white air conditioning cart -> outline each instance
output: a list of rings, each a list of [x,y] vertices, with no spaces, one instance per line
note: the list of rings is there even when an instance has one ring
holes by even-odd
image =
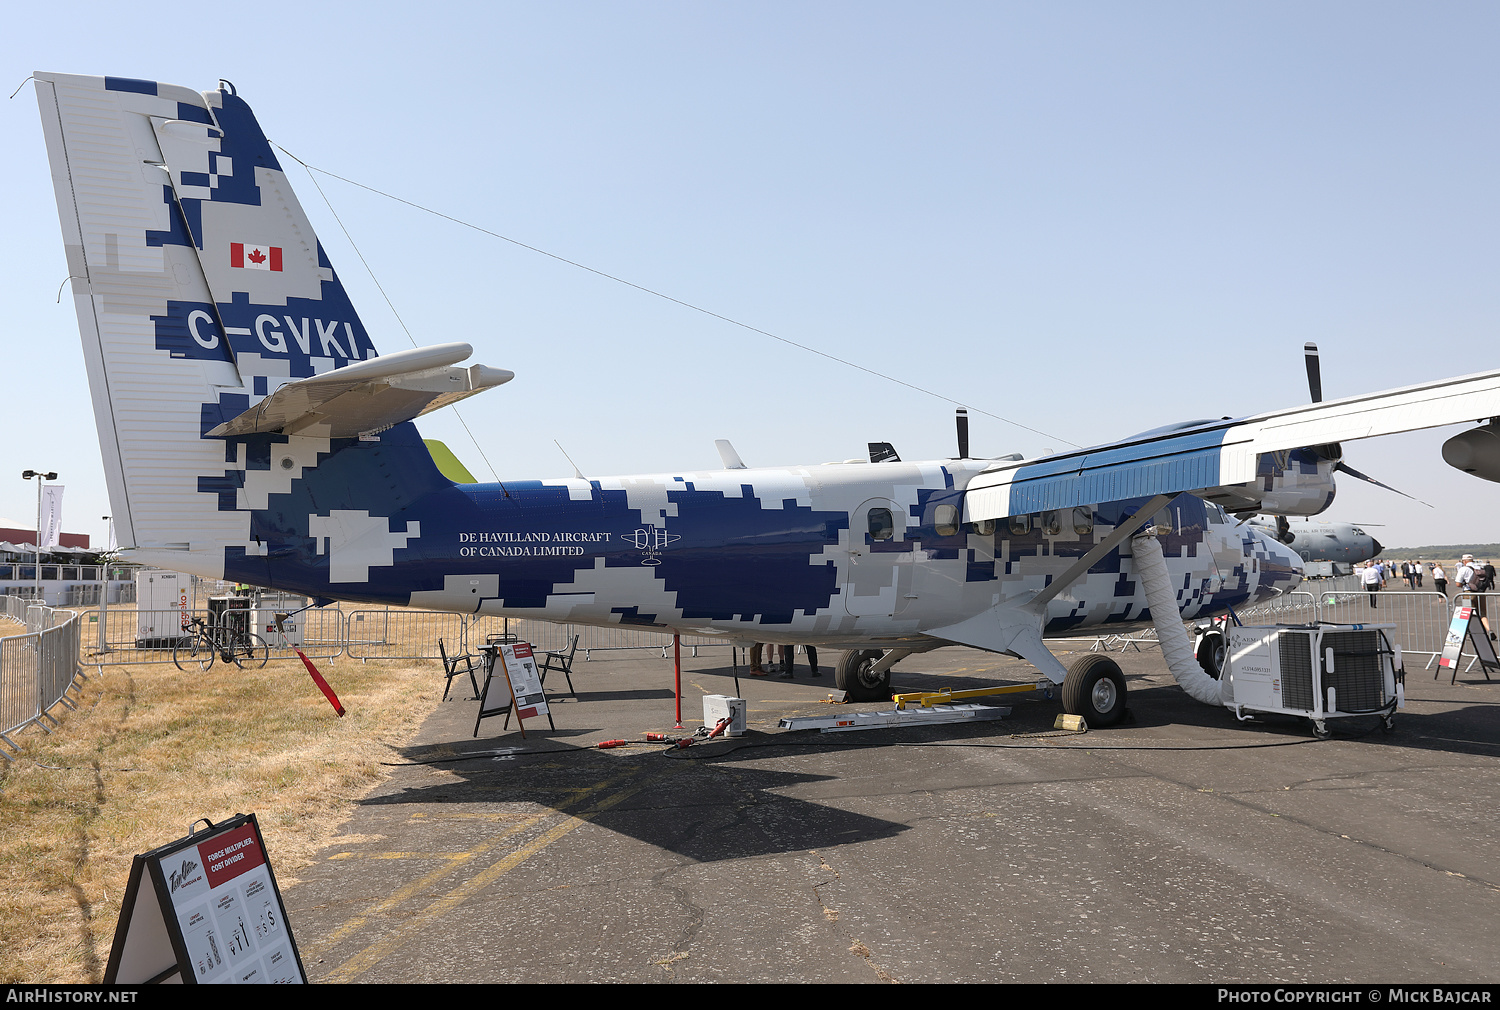
[[[1310,719],[1317,737],[1328,736],[1327,721],[1333,718],[1379,715],[1384,729],[1392,729],[1395,710],[1404,707],[1404,688],[1400,648],[1393,643],[1394,624],[1320,624],[1289,626],[1231,627],[1221,701],[1242,720],[1258,713],[1291,714]]]

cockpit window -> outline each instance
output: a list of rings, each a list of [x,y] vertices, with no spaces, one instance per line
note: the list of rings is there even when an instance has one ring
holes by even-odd
[[[885,508],[872,508],[868,514],[868,528],[871,539],[877,541],[884,541],[892,539],[894,532],[894,524],[890,510]]]

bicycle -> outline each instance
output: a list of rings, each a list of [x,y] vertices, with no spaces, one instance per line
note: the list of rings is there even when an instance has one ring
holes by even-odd
[[[188,622],[193,629],[192,642],[177,645],[173,650],[173,662],[181,670],[187,672],[194,668],[204,671],[210,670],[216,658],[222,658],[225,663],[233,663],[243,669],[258,669],[264,667],[269,657],[269,647],[258,635],[232,627],[209,624],[202,619],[194,617]]]

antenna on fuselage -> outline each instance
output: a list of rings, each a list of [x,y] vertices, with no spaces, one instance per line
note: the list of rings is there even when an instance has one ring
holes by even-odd
[[[581,470],[558,441],[554,438],[554,443],[573,467],[575,472],[576,479],[586,481],[587,479],[583,474]]]
[[[968,413],[966,408],[959,407],[956,411],[956,420],[958,451],[958,459],[969,459],[969,440]]]

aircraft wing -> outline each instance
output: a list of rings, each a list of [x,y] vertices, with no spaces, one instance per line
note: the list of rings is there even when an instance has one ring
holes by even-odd
[[[1256,504],[1271,491],[1261,456],[1304,448],[1500,416],[1500,369],[1374,393],[1299,406],[1249,417],[1197,425],[1176,431],[1149,433],[1112,444],[1016,463],[1005,463],[976,476],[967,486],[966,517],[970,522],[1167,493],[1192,493],[1233,502],[1232,510]]]
[[[214,437],[238,436],[261,431],[346,438],[378,431],[448,405],[514,378],[512,372],[476,364],[468,368],[450,367],[473,352],[468,343],[451,343],[404,351],[351,364],[324,373],[286,383],[237,416],[214,427],[207,434]]]

